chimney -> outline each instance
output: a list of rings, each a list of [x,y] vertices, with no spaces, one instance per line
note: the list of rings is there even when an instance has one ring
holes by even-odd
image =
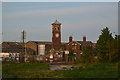
[[[83,41],[86,41],[86,36],[83,36]]]
[[[69,38],[69,42],[72,42],[72,36],[70,34]]]

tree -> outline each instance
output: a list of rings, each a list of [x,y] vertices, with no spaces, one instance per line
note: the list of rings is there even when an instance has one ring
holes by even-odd
[[[82,50],[83,52],[82,56],[83,62],[88,63],[92,62],[93,57],[92,48],[90,45],[85,45],[87,46],[83,46]]]
[[[115,61],[119,61],[120,53],[119,55],[120,49],[120,35],[115,35],[114,42],[113,41],[114,45],[113,43],[113,49],[114,53],[112,57],[112,61],[117,62]]]
[[[97,50],[99,58],[101,61],[106,61],[111,60],[111,56],[112,52],[111,51],[113,50],[110,50],[114,48],[112,48],[113,46],[113,40],[112,33],[110,33],[109,29],[107,27],[103,29],[101,35],[100,35],[98,40],[97,43]]]
[[[75,54],[74,56],[73,52],[71,48],[70,51],[68,55],[69,60],[70,64],[72,62],[73,63],[74,62],[74,58]]]

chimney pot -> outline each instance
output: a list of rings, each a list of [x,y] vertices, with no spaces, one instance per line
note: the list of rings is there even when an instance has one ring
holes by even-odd
[[[83,41],[86,41],[86,36],[83,36]]]
[[[70,34],[69,38],[69,42],[72,42],[72,36]]]

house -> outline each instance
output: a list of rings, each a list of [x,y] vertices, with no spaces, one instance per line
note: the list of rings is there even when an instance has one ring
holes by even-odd
[[[92,41],[87,41],[86,38],[86,36],[83,36],[83,41],[73,41],[73,40],[72,36],[69,37],[69,41],[66,45],[66,50],[69,51],[69,55],[72,54],[70,55],[75,56],[71,58],[75,58],[70,60],[69,58],[67,62],[69,62],[73,61],[80,58],[78,57],[83,54],[83,47],[85,46],[89,46],[90,49],[93,50],[96,48],[96,44],[91,42]],[[68,57],[69,57],[69,56],[68,55]]]
[[[87,46],[87,45],[91,46],[91,49],[93,44],[91,41],[86,41],[86,36],[83,36],[83,41],[72,41],[72,36],[69,37],[69,42],[67,43],[66,48],[67,50],[73,52],[75,54],[82,54],[82,50],[83,46]]]

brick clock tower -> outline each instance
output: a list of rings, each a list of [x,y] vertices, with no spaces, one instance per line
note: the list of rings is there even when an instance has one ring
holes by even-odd
[[[52,46],[54,50],[60,50],[61,40],[61,23],[56,20],[53,24],[52,22]]]

